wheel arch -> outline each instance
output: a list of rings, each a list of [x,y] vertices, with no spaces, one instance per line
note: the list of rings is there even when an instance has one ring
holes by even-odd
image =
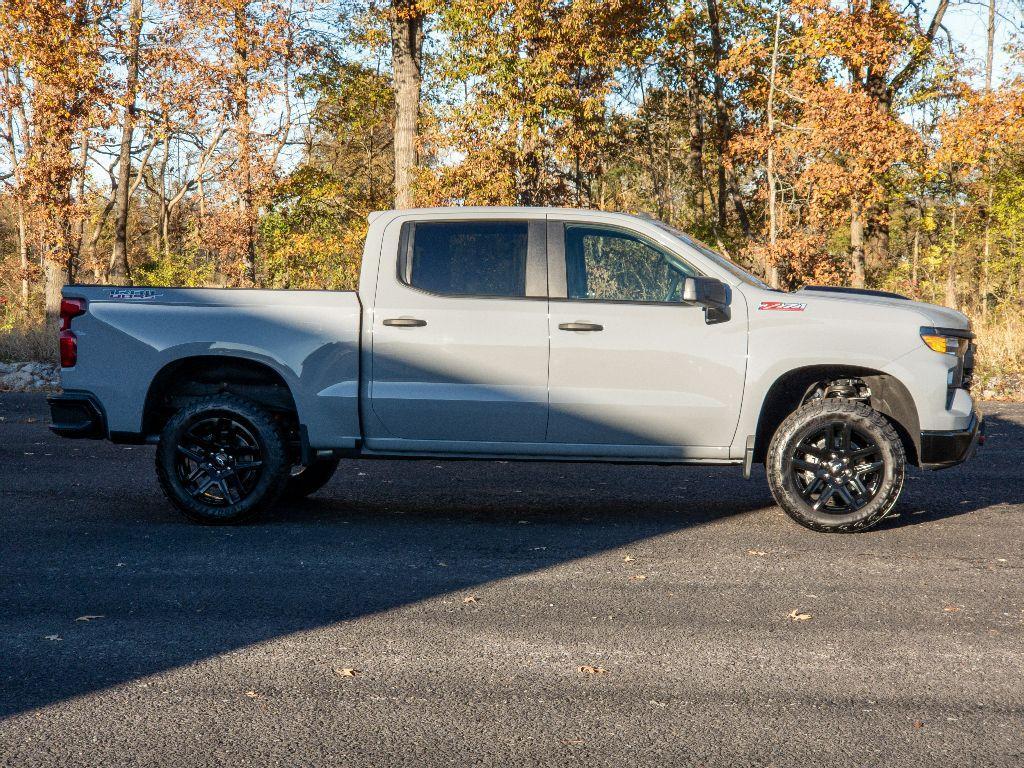
[[[170,416],[185,400],[216,394],[231,394],[251,400],[273,412],[285,414],[298,420],[298,409],[295,396],[284,374],[267,362],[237,355],[200,355],[181,357],[167,363],[159,370],[150,383],[144,403],[142,426],[144,436],[158,434]]]
[[[906,386],[893,375],[874,369],[857,366],[831,365],[813,365],[790,370],[780,375],[769,388],[762,402],[758,417],[753,460],[764,463],[772,436],[782,421],[800,405],[809,388],[816,383],[848,378],[861,380],[870,390],[869,405],[888,419],[900,437],[909,462],[919,466],[920,444],[920,422],[913,398]]]

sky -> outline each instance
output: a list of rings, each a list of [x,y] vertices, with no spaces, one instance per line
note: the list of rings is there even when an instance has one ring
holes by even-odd
[[[970,63],[978,72],[978,80],[982,83],[986,50],[986,30],[988,14],[988,4],[983,0],[971,0],[967,2],[954,0],[945,17],[945,25],[955,42],[964,46]],[[995,84],[1007,76],[1011,62],[1003,49],[1016,33],[1019,37],[1021,30],[1021,9],[1016,0],[996,0],[997,14],[995,48]],[[929,9],[932,13],[937,1],[929,0]]]

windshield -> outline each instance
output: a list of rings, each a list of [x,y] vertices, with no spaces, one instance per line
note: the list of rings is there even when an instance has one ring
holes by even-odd
[[[725,269],[745,283],[767,290],[773,290],[762,280],[728,259],[721,255],[699,240],[661,221],[653,221],[657,226],[696,250],[719,266]]]

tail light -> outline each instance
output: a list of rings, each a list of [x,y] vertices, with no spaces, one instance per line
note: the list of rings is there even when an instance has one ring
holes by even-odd
[[[75,366],[77,362],[77,337],[70,328],[72,319],[86,312],[86,300],[78,298],[63,298],[60,309],[61,324],[59,338],[60,362],[62,368],[69,368]]]

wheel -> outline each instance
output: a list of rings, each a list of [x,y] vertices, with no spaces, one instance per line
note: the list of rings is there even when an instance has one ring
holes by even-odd
[[[206,524],[233,524],[251,518],[274,503],[283,491],[291,464],[280,430],[266,410],[249,401],[232,395],[218,395],[197,400],[177,412],[167,423],[161,434],[156,455],[156,469],[161,486],[169,501],[191,521]]]
[[[300,465],[293,468],[287,480],[283,494],[284,498],[296,500],[304,498],[312,494],[324,486],[331,479],[339,464],[339,459],[317,459],[307,466]]]
[[[802,406],[784,420],[772,438],[766,463],[769,483],[774,499],[794,520],[813,530],[823,532],[852,532],[865,530],[881,521],[893,508],[903,487],[906,461],[904,447],[894,428],[880,413],[861,403],[842,399],[819,399]]]

